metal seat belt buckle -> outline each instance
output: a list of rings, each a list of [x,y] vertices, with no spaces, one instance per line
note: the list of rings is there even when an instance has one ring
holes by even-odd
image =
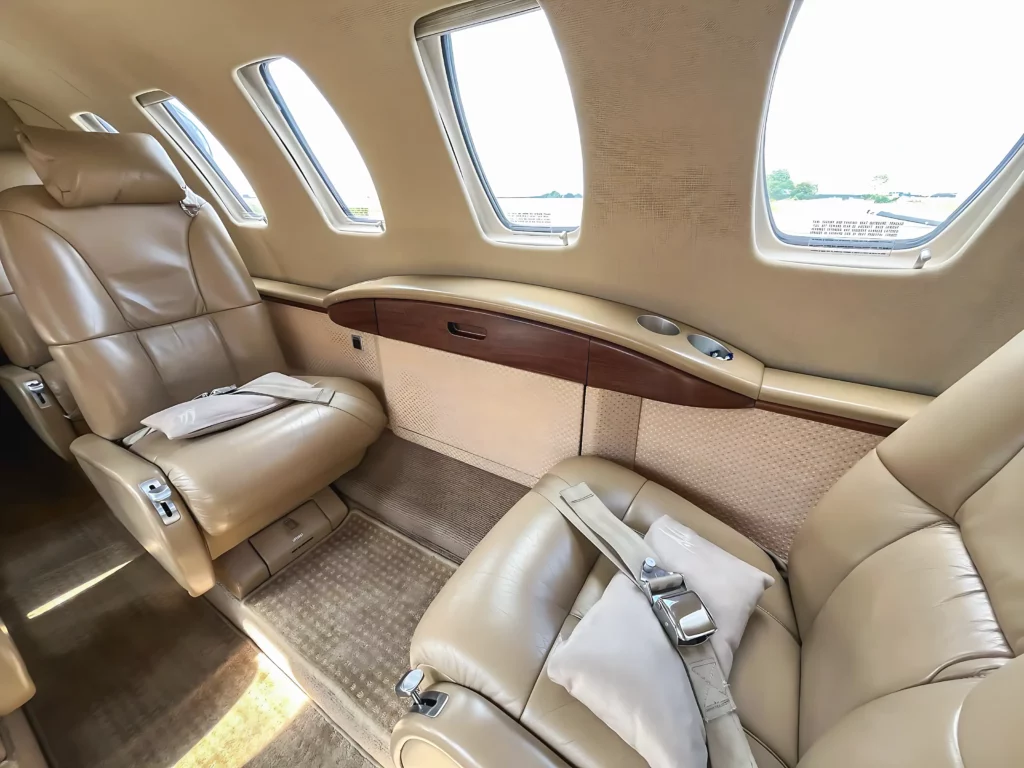
[[[697,593],[687,589],[680,575],[660,568],[651,557],[643,563],[639,579],[640,585],[651,602],[652,608],[666,634],[677,645],[698,645],[712,636],[718,628],[711,614]]]
[[[697,645],[709,639],[718,628],[711,614],[697,593],[682,587],[656,596],[652,606],[654,612],[666,633],[677,645]]]

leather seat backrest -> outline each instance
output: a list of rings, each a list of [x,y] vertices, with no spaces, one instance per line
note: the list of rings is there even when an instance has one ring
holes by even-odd
[[[23,368],[33,368],[50,361],[49,352],[45,344],[35,331],[13,289],[1,264],[0,266],[0,347],[12,363]],[[9,106],[0,100],[0,191],[23,185],[39,185],[39,179],[18,145],[15,132],[18,119]]]
[[[0,261],[33,324],[61,368],[90,428],[103,438],[119,439],[138,429],[141,418],[216,387],[242,383],[264,373],[284,368],[283,356],[258,293],[225,228],[208,204],[193,216],[180,205],[185,196],[184,183],[168,156],[153,137],[143,134],[103,134],[25,127],[19,129],[20,146],[45,186],[15,188],[0,193]]]
[[[1024,470],[1024,332],[1014,338],[882,442],[834,486],[811,513],[795,540],[790,563],[791,591],[803,643],[800,742],[803,750],[848,711],[880,696],[926,683],[987,675],[1024,653]]]

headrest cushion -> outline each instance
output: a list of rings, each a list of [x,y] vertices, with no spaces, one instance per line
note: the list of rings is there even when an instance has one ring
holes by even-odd
[[[32,126],[21,126],[17,129],[19,145],[48,192],[61,206],[69,208],[118,204],[155,204],[180,202],[185,196],[185,184],[172,162],[158,142],[147,134],[125,133],[114,134],[59,130]]]

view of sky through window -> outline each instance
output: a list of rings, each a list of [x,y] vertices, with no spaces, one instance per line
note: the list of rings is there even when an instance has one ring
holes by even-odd
[[[558,230],[576,229],[580,225],[582,213],[583,167],[578,127],[572,97],[560,53],[544,12],[538,10],[459,30],[447,34],[458,92],[465,118],[465,128],[476,151],[477,161],[504,220],[515,227]]]
[[[782,53],[771,96],[764,146],[764,169],[774,222],[779,233],[812,243],[823,240],[891,242],[925,237],[940,227],[1001,163],[1024,133],[1024,100],[1019,97],[1024,65],[1019,46],[1019,31],[1024,21],[1024,4],[995,0],[976,0],[968,4],[946,0],[804,0]]]
[[[237,164],[223,146],[197,117],[181,102],[176,98],[171,98],[163,103],[171,116],[230,188],[238,201],[248,213],[261,218],[265,216],[263,209],[253,189]]]
[[[266,62],[265,76],[270,86],[277,89],[285,109],[292,120],[315,163],[319,164],[323,176],[350,217],[370,221],[382,221],[384,216],[371,176],[355,144],[337,114],[317,87],[301,68],[288,59],[280,58]]]

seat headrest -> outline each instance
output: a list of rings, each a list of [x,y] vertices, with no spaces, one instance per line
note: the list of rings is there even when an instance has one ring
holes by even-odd
[[[147,134],[127,133],[110,134],[52,129],[35,126],[20,126],[17,130],[19,144],[30,163],[52,197],[63,207],[70,208],[116,204],[152,204],[181,202],[185,196],[185,184],[171,160],[157,141]]]

